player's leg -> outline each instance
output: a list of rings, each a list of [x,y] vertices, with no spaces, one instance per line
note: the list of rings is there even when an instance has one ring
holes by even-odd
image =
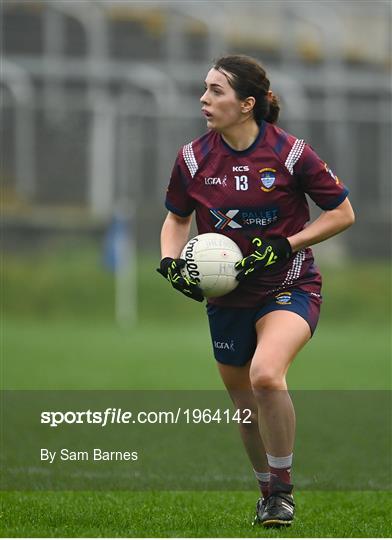
[[[254,471],[260,490],[261,496],[257,502],[254,524],[259,521],[258,516],[264,514],[265,502],[269,494],[270,473],[264,446],[260,433],[257,403],[251,387],[249,375],[250,361],[242,367],[228,365],[217,362],[218,368],[222,379],[227,389],[236,409],[243,411],[248,409],[252,412],[249,419],[247,414],[246,416],[250,423],[238,423],[242,441]]]
[[[243,410],[247,409],[251,410],[250,423],[239,423],[240,433],[248,456],[255,471],[262,473],[268,473],[269,471],[266,455],[262,439],[259,430],[258,412],[257,403],[251,387],[249,375],[250,362],[242,366],[233,366],[224,364],[217,362],[218,368],[222,379],[227,389],[236,409]]]
[[[295,416],[293,404],[287,390],[286,374],[292,361],[311,336],[311,332],[308,322],[301,316],[293,312],[282,310],[268,312],[256,322],[257,346],[251,364],[249,373],[253,392],[259,408],[259,418],[264,445],[266,449],[271,476],[270,487],[270,496],[263,515],[260,520],[265,525],[282,525],[291,523],[294,513],[294,504],[292,498],[291,469],[295,432]]]
[[[263,440],[268,454],[276,456],[286,456],[292,452],[294,443],[295,425],[295,414],[291,399],[287,390],[286,375],[289,367],[296,355],[311,337],[310,329],[308,323],[297,314],[287,311],[272,311],[257,321],[256,325],[257,339],[257,345],[250,368],[250,380],[254,394],[260,409],[260,418],[263,429]]]
[[[214,352],[220,374],[224,383],[235,406],[238,410],[251,409],[250,423],[239,423],[240,434],[260,487],[263,497],[268,496],[269,476],[269,470],[262,440],[260,436],[259,429],[257,405],[250,382],[249,375],[250,360],[256,347],[256,334],[254,324],[255,309],[247,309],[223,308],[208,304],[207,309]]]

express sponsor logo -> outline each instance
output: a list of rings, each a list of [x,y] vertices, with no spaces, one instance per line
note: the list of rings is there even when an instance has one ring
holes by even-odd
[[[214,225],[217,230],[222,230],[228,227],[232,229],[246,228],[265,227],[279,220],[279,213],[278,208],[274,207],[255,208],[251,207],[251,208],[234,209],[218,208],[209,210],[211,214],[216,221]]]
[[[234,218],[240,211],[237,209],[228,210],[224,211],[220,209],[210,209],[210,212],[217,221],[214,227],[221,230],[228,227],[235,229],[242,228],[242,227]]]
[[[273,191],[276,187],[274,184],[276,180],[276,170],[272,168],[264,168],[260,170],[259,169],[260,176],[261,174],[260,179],[262,183],[261,189],[265,192],[269,192]]]

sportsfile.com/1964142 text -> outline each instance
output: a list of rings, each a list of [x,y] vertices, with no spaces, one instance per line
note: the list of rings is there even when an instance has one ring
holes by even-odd
[[[58,427],[63,424],[90,424],[102,427],[115,424],[201,424],[222,424],[236,423],[251,424],[251,409],[222,409],[218,408],[214,409],[208,408],[203,409],[199,408],[186,408],[178,407],[177,409],[166,411],[155,410],[134,412],[117,408],[110,408],[100,411],[93,411],[89,409],[84,411],[42,411],[40,419],[41,424],[45,424],[51,427]]]

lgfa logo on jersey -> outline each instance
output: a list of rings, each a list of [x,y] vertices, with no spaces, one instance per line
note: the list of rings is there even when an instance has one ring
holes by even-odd
[[[275,296],[276,303],[280,305],[290,305],[291,303],[291,297],[292,293],[290,292],[282,292]]]
[[[264,168],[260,170],[257,172],[261,173],[260,179],[262,183],[261,189],[265,192],[269,192],[273,191],[276,187],[274,184],[276,179],[275,172],[276,174],[276,170],[272,168]]]
[[[227,183],[227,175],[225,175],[222,179],[219,177],[205,177],[205,185],[221,185],[224,187],[226,187]]]

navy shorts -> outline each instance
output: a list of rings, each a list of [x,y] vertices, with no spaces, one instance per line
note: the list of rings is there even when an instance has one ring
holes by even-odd
[[[322,299],[321,295],[303,291],[299,289],[293,289],[289,291],[281,292],[271,297],[260,306],[250,308],[222,307],[207,303],[207,311],[215,359],[221,363],[236,366],[243,366],[252,358],[256,348],[257,337],[255,327],[257,320],[272,311],[282,310],[296,313],[306,320],[313,336],[318,321]]]

